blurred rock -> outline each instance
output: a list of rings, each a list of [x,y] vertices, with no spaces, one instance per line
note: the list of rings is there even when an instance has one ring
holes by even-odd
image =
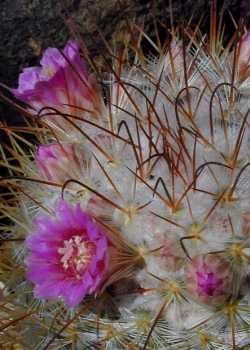
[[[101,51],[104,44],[102,39],[98,32],[98,29],[107,40],[111,40],[113,35],[126,21],[135,19],[144,25],[149,32],[154,30],[153,18],[169,26],[170,22],[170,16],[169,3],[172,2],[174,17],[175,22],[192,19],[192,23],[197,23],[201,16],[203,16],[202,29],[208,31],[209,11],[210,1],[204,0],[174,0],[170,1],[162,0],[67,0],[60,1],[56,0],[2,0],[0,10],[0,35],[1,39],[0,50],[0,81],[12,87],[16,86],[19,72],[25,67],[37,64],[41,51],[50,46],[63,47],[67,39],[71,36],[69,28],[71,23],[77,24],[83,39],[94,57]],[[250,5],[249,0],[233,1],[218,1],[219,8],[227,8],[237,20],[242,16],[249,22]],[[10,110],[2,107],[0,111],[0,118],[6,118]],[[226,33],[234,30],[231,20]],[[162,37],[166,34],[165,29],[159,33]]]

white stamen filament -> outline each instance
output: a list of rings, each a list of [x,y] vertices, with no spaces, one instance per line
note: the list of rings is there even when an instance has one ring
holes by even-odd
[[[90,254],[89,250],[86,245],[86,242],[82,241],[82,237],[78,236],[74,236],[70,239],[64,241],[64,246],[58,249],[58,253],[62,256],[60,260],[63,264],[63,268],[66,270],[70,267],[72,267],[76,272],[77,279],[78,278],[80,278],[80,273],[84,268],[88,262],[90,258]]]

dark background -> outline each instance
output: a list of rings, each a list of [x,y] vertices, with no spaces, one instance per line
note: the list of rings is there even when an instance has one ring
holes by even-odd
[[[102,32],[107,40],[111,41],[113,37],[126,22],[126,19],[132,20],[136,18],[136,22],[143,23],[149,33],[152,29],[153,18],[169,26],[170,13],[168,0],[82,0],[0,0],[0,82],[12,87],[16,87],[19,74],[23,67],[32,66],[38,63],[41,52],[49,46],[63,47],[70,35],[68,27],[70,21],[77,24],[80,29],[83,38],[93,56],[98,56],[98,52],[102,51],[103,42],[98,32],[97,28]],[[208,31],[210,0],[172,0],[173,13],[176,22],[187,21],[192,17],[192,23],[196,24],[203,15],[201,26],[204,32]],[[218,0],[218,14],[223,9],[225,9],[226,35],[230,36],[234,28],[229,18],[228,11],[232,13],[237,22],[241,16],[248,27],[250,23],[250,0],[229,0],[222,1]],[[15,111],[0,101],[0,120],[6,120],[10,123],[18,123],[20,118]],[[160,34],[163,40],[165,32],[160,29]]]

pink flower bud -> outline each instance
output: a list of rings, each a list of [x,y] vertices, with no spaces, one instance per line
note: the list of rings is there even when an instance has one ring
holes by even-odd
[[[169,235],[167,233],[166,236],[162,237],[157,237],[160,243],[161,247],[159,251],[159,256],[161,264],[174,271],[179,269],[182,265],[184,261],[184,254],[182,250],[178,241]]]
[[[52,144],[48,145],[43,145],[39,146],[36,156],[36,163],[41,174],[45,179],[57,182],[62,183],[71,178],[78,179],[86,166],[85,155],[81,148],[76,145],[72,144]]]
[[[238,60],[240,79],[243,80],[247,78],[247,77],[250,73],[250,31],[248,31],[243,37],[241,42],[240,45],[240,51]]]
[[[243,225],[242,230],[245,235],[249,237],[250,237],[250,211],[248,211],[243,214]]]
[[[223,303],[230,294],[230,288],[232,280],[232,272],[229,263],[221,257],[213,254],[209,254],[205,255],[200,255],[193,258],[191,262],[187,265],[186,270],[186,286],[188,290],[194,297],[199,299],[203,303],[214,305]]]

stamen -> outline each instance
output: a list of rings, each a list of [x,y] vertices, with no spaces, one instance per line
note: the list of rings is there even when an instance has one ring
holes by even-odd
[[[86,267],[91,257],[90,250],[86,243],[87,242],[81,241],[84,239],[78,235],[77,235],[75,237],[74,235],[71,239],[63,241],[64,245],[64,246],[59,248],[57,251],[62,256],[60,260],[63,266],[64,270],[73,270],[75,273],[77,278],[81,278],[81,275],[83,271]]]

